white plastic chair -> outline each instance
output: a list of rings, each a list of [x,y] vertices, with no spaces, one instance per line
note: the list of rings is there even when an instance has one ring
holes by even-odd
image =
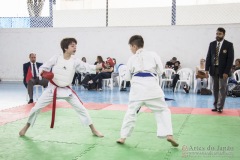
[[[240,83],[240,70],[236,70],[233,74],[235,80],[239,83]],[[238,76],[238,81],[237,79]]]
[[[113,78],[111,73],[111,78],[103,79],[102,80],[102,84],[103,90],[106,86],[110,86],[110,89],[113,90]]]
[[[177,88],[179,91],[181,84],[185,83],[189,86],[192,87],[191,84],[192,86],[193,78],[193,73],[192,69],[188,68],[183,68],[181,69],[176,73],[179,74],[179,80],[178,80],[174,90],[175,92]]]
[[[40,85],[34,85],[33,88],[35,90],[36,94],[35,95],[37,101],[40,96],[39,93],[39,87],[43,88],[42,89],[42,94],[44,91],[44,87]],[[28,102],[29,100],[29,96],[27,92],[26,99]]]
[[[164,77],[161,76],[160,78],[161,80],[160,79],[161,83],[160,83],[163,90],[165,86],[165,83],[169,82],[172,83],[172,79],[173,81],[172,76],[172,75],[176,74],[175,70],[168,68],[170,69],[164,69],[163,72]]]
[[[124,79],[125,73],[126,75],[127,66],[125,65],[121,65],[121,67],[120,65],[118,69],[119,75],[119,83],[118,81],[119,86],[119,90],[121,89],[122,81],[124,84],[124,86],[122,87],[126,88],[126,81]]]

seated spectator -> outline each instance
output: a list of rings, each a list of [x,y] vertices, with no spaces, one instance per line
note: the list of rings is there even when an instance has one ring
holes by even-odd
[[[231,76],[233,79],[233,74],[235,71],[240,69],[240,59],[236,59],[235,61],[235,65],[232,66],[231,73],[232,76]],[[238,80],[238,76],[236,75],[237,80],[236,78],[237,82]]]
[[[113,58],[114,66],[114,73],[113,71],[112,75],[114,86],[118,86],[119,84],[118,85],[118,81],[117,77],[119,76],[118,67],[117,62],[116,64],[116,60],[117,59]]]
[[[109,57],[104,65],[103,63],[103,68],[100,73],[96,75],[93,79],[88,82],[89,84],[96,83],[98,87],[98,91],[99,89],[101,92],[102,88],[102,79],[112,78],[111,77],[111,75],[114,70],[113,65],[114,67],[114,63],[112,59],[110,58]]]
[[[206,74],[205,67],[205,61],[206,63],[205,59],[201,59],[200,61],[200,65],[196,67],[196,72],[197,88],[197,93],[199,94],[201,89],[203,88],[207,88],[207,78],[208,78]]]
[[[47,87],[48,83],[48,80],[44,78],[41,77],[39,72],[39,68],[42,64],[43,63],[36,62],[36,54],[34,53],[30,53],[29,56],[30,62],[24,63],[23,65],[23,69],[24,77],[23,82],[25,86],[28,90],[29,100],[28,104],[33,103],[33,89],[34,85],[40,85],[44,87],[44,88]]]
[[[173,57],[171,60],[166,63],[165,67],[166,69],[169,68],[175,70],[177,72],[180,68],[181,70],[180,61],[178,61],[176,57]]]
[[[97,56],[97,59],[95,63],[93,64],[95,65],[100,64],[104,64],[105,62],[103,60],[102,56]],[[97,70],[96,74],[97,73],[101,71],[102,70]]]
[[[180,61],[176,61],[174,64],[174,67],[173,68],[176,72],[181,69]]]
[[[75,85],[76,79],[78,79],[78,84],[81,85],[81,80],[82,76],[81,73],[75,72],[72,82],[72,85]],[[82,61],[86,63],[86,58],[84,57],[82,57]]]
[[[235,65],[233,65],[232,70],[231,72],[234,73],[235,71],[240,69],[240,59],[236,59],[235,61]]]
[[[169,68],[174,69],[175,63],[177,60],[176,56],[175,58],[174,56],[171,60],[166,63],[165,68]]]

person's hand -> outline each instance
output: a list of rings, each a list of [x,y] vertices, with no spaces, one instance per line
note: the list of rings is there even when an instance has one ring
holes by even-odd
[[[228,78],[228,74],[223,73],[225,74],[223,74],[223,79],[227,79]]]
[[[42,80],[42,76],[40,74],[39,76],[39,80]]]
[[[96,66],[96,70],[102,69],[102,64],[97,64]]]

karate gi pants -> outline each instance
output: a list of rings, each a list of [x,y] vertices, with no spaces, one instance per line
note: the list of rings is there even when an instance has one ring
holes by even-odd
[[[126,138],[130,136],[134,128],[137,117],[137,111],[141,108],[139,107],[145,106],[152,110],[155,116],[155,118],[157,122],[157,137],[161,138],[165,138],[168,135],[173,135],[172,127],[171,114],[170,110],[167,105],[165,101],[164,97],[160,97],[162,98],[157,98],[153,99],[136,101],[131,101],[129,102],[128,109],[125,115],[121,129],[121,138]]]
[[[29,115],[28,122],[32,127],[34,123],[37,117],[37,116],[41,110],[43,108],[50,104],[53,100],[53,94],[51,90],[52,89],[46,89],[38,100],[35,105],[31,110]],[[82,104],[79,100],[77,96],[73,93],[69,97],[65,97],[57,98],[58,99],[63,99],[70,103],[77,113],[80,119],[80,120],[84,126],[91,125],[92,123],[92,121],[89,115],[87,110]]]

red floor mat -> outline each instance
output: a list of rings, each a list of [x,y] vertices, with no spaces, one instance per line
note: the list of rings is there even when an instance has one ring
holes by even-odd
[[[223,113],[219,114],[221,113],[212,112],[210,108],[201,108],[181,107],[170,107],[171,113],[174,114],[198,114],[205,115],[226,116],[240,116],[240,110],[234,109],[224,109]],[[31,109],[34,105],[35,104],[25,104],[27,105],[18,106],[13,108],[1,110],[0,113],[0,125],[3,125],[7,123],[22,119],[27,117]],[[127,109],[127,105],[117,104],[108,104],[88,103],[84,103],[84,105],[87,109],[94,110],[107,110],[126,111]],[[70,104],[66,102],[57,101],[57,108],[72,108]],[[41,110],[43,111],[41,112],[46,112],[51,110],[52,108],[52,104],[50,104]],[[152,112],[151,110],[146,107],[142,107],[140,111],[141,112]]]

